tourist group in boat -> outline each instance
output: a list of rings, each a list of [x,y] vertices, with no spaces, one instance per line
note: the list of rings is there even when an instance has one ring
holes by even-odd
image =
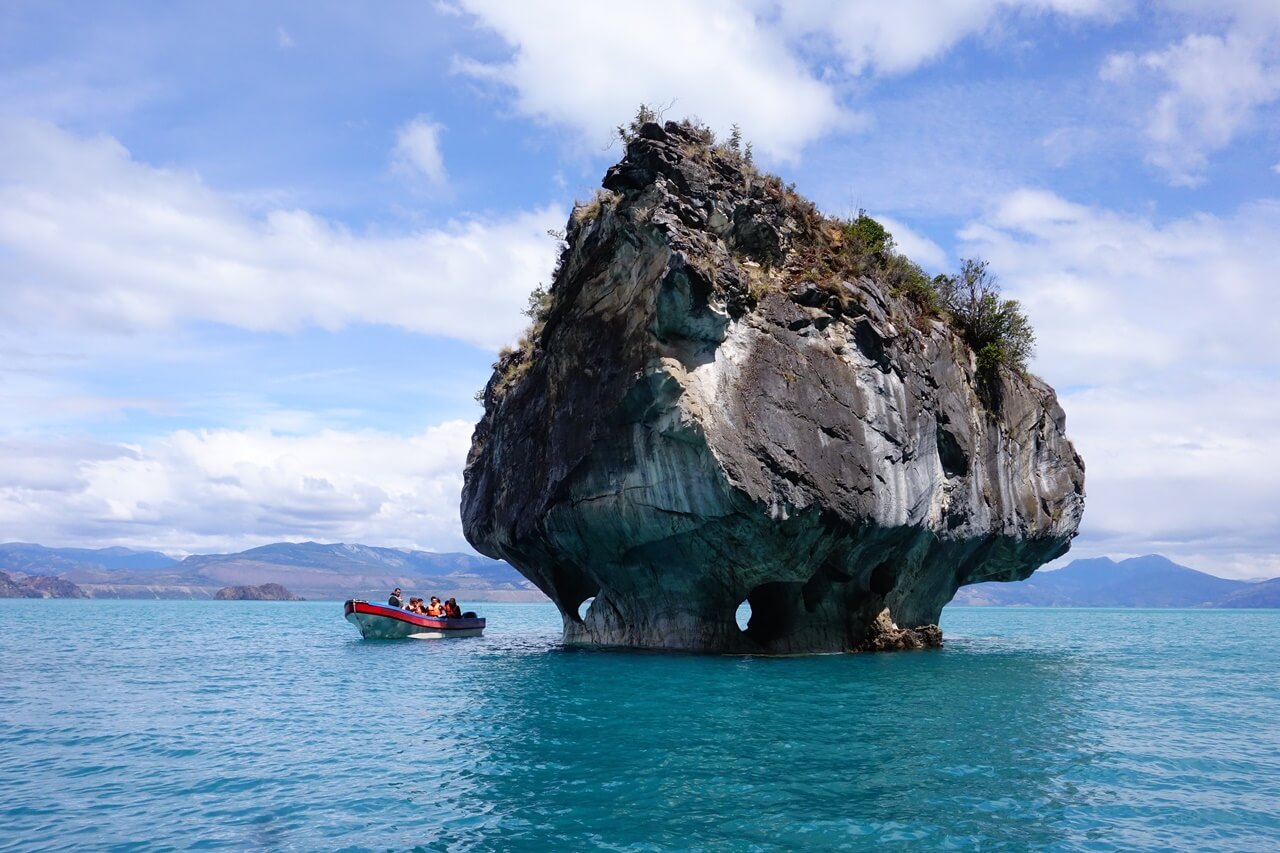
[[[355,625],[365,639],[440,639],[448,637],[481,637],[487,621],[471,611],[463,612],[455,599],[451,598],[443,602],[435,595],[428,600],[411,597],[406,605],[400,589],[396,588],[385,605],[354,599],[344,602],[344,618]]]
[[[392,607],[401,608],[409,612],[431,617],[442,618],[462,618],[462,611],[453,597],[442,603],[438,597],[431,595],[429,603],[424,603],[423,598],[411,597],[406,606],[402,601],[400,588],[396,588],[389,598],[388,605]]]

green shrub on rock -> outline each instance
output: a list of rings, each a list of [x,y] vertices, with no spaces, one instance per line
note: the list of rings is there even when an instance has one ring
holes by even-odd
[[[939,276],[935,281],[941,303],[950,315],[954,325],[977,354],[980,374],[990,377],[1001,365],[1025,372],[1027,360],[1034,354],[1035,334],[1017,299],[1002,299],[995,276],[989,272],[987,261],[966,258],[957,276]]]
[[[853,243],[864,252],[869,254],[882,255],[892,251],[895,245],[892,236],[880,222],[867,215],[865,211],[860,210],[858,216],[844,227],[844,237]]]

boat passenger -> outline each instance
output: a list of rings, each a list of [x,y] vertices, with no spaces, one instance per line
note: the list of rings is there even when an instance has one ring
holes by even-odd
[[[401,589],[396,587],[388,600],[388,605],[392,607],[399,608],[403,607],[401,596]]]
[[[451,597],[444,603],[445,616],[448,618],[461,618],[462,613],[456,599]]]
[[[418,614],[424,614],[425,612],[421,598],[411,598],[408,609],[412,612]]]
[[[437,617],[443,617],[446,615],[445,610],[438,597],[432,596],[426,611],[426,616]]]

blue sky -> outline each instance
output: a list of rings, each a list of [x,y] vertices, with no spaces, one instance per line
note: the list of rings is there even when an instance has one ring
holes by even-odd
[[[548,236],[621,154],[609,132],[646,100],[726,129],[738,122],[763,163],[835,215],[863,208],[890,224],[903,250],[933,272],[980,254],[1029,310],[1041,340],[1033,369],[1059,388],[1071,433],[1088,464],[1089,509],[1073,555],[1163,553],[1209,571],[1243,577],[1280,575],[1280,403],[1280,323],[1269,297],[1280,254],[1280,5],[1257,1],[1144,3],[1059,0],[873,2],[429,3],[71,3],[10,1],[0,13],[0,537],[64,545],[156,547],[174,552],[237,549],[280,539],[340,540],[444,550],[465,548],[456,514],[462,466],[493,352],[520,332],[525,294],[550,274],[556,245]]]

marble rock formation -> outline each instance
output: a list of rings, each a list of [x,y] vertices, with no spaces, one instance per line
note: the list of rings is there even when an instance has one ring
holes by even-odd
[[[975,354],[943,316],[922,309],[893,278],[904,269],[888,252],[853,252],[839,224],[727,147],[716,147],[695,126],[645,124],[603,180],[605,191],[573,212],[545,309],[519,348],[501,355],[486,389],[466,468],[461,511],[465,534],[478,552],[510,562],[559,605],[566,644],[778,654],[940,645],[939,612],[962,584],[1018,580],[1067,551],[1084,511],[1084,465],[1065,436],[1065,417],[1049,385],[1007,367],[981,374]],[[744,631],[734,616],[745,601],[752,614]]]

